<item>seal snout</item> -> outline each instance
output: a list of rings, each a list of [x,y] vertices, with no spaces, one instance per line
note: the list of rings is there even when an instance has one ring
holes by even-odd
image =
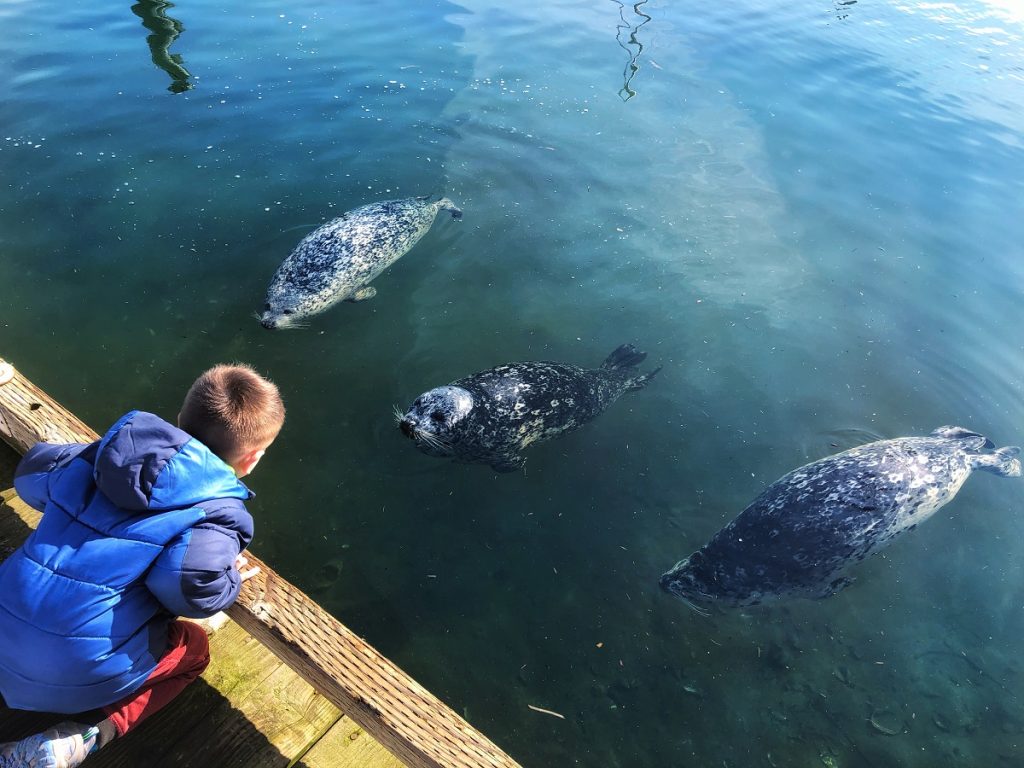
[[[399,422],[399,428],[404,435],[409,438],[414,438],[415,434],[415,424],[410,420],[406,418]]]
[[[277,321],[273,318],[269,316],[264,316],[260,321],[261,325],[266,329],[271,330],[275,330],[277,327]]]

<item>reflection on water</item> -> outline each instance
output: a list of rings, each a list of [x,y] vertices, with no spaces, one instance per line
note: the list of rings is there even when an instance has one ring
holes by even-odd
[[[856,0],[835,0],[836,19],[841,20],[846,19],[849,15],[849,9],[858,2]]]
[[[648,0],[642,0],[632,5],[632,13],[634,17],[631,21],[626,19],[626,5],[617,0],[613,0],[620,8],[619,13],[622,24],[616,24],[617,32],[616,39],[618,43],[629,55],[629,59],[623,72],[624,84],[618,94],[623,101],[627,101],[637,94],[631,87],[631,83],[634,77],[639,70],[639,58],[644,46],[637,38],[638,30],[651,21],[651,17],[640,10],[640,6],[645,5]],[[628,31],[628,40],[624,42],[623,37]]]
[[[166,15],[166,9],[175,7],[173,3],[162,0],[141,0],[131,7],[132,12],[141,18],[144,27],[152,33],[146,37],[153,63],[171,77],[172,83],[167,89],[174,93],[182,93],[195,87],[190,81],[191,74],[184,66],[181,54],[171,54],[168,49],[184,30],[183,25],[177,20]]]

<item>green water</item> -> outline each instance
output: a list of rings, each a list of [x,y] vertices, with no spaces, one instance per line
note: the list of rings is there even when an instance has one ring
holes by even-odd
[[[245,360],[276,379],[290,408],[286,429],[253,477],[256,551],[527,766],[1015,766],[1023,760],[1024,484],[979,475],[934,519],[858,569],[855,585],[835,598],[699,616],[657,589],[657,576],[708,539],[772,481],[797,465],[871,439],[925,433],[943,424],[963,424],[1004,445],[1024,442],[1024,344],[1021,340],[1024,16],[1011,1],[932,4],[897,2],[610,2],[316,3],[99,7],[46,1],[0,3],[0,72],[6,85],[0,116],[0,353],[99,430],[133,406],[173,416],[193,376],[215,361]],[[626,340],[646,349],[660,376],[575,434],[529,449],[526,472],[507,476],[418,454],[390,419],[424,390],[507,361],[545,359],[592,367]],[[376,283],[376,299],[330,310],[301,331],[269,333],[254,319],[273,271],[304,234],[340,212],[374,200],[444,192],[464,209],[462,221],[442,221]]]

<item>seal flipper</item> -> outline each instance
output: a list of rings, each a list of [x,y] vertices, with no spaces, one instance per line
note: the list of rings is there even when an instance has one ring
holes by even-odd
[[[450,212],[453,219],[461,219],[463,215],[462,211],[448,198],[445,197],[438,201],[439,210],[446,210]]]
[[[526,458],[518,453],[514,455],[502,458],[491,463],[490,466],[496,471],[500,473],[509,473],[519,471],[525,464]]]
[[[628,390],[631,391],[640,390],[646,386],[662,368],[660,365],[659,367],[648,373],[642,375],[630,380]]]
[[[377,290],[371,286],[366,286],[354,292],[353,296],[345,301],[353,302],[353,303],[362,301],[373,298],[377,294]]]
[[[603,369],[622,369],[636,367],[646,359],[647,353],[638,351],[632,344],[627,343],[620,346],[611,353],[600,366]]]
[[[980,434],[959,426],[943,426],[931,432],[931,436],[964,441],[965,447],[969,447],[975,449],[980,449],[984,448],[989,449],[994,448],[995,444],[988,438]]]
[[[841,576],[834,579],[827,584],[816,597],[819,599],[830,597],[849,587],[854,581],[854,577]]]
[[[972,469],[987,471],[997,475],[1009,477],[1018,477],[1022,475],[1022,468],[1021,461],[1017,457],[1021,449],[1015,446],[1008,446],[999,449],[991,454],[978,454],[970,457]]]

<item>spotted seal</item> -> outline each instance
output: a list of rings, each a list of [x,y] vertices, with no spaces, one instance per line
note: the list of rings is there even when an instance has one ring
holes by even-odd
[[[647,356],[627,343],[614,350],[599,368],[590,370],[556,362],[527,362],[506,364],[474,374],[421,394],[404,415],[395,409],[400,429],[425,454],[441,457],[452,457],[458,462],[487,464],[500,473],[519,470],[526,460],[520,452],[531,444],[545,441],[575,430],[601,413],[626,392],[643,388],[660,369],[640,375],[635,369]]]
[[[776,481],[708,542],[661,577],[660,587],[690,603],[719,603],[729,605],[753,605],[768,599],[793,596],[820,598],[831,596],[852,582],[846,574],[848,567],[879,551],[898,536],[913,529],[953,499],[973,469],[1005,476],[1021,476],[1018,447],[1005,447],[989,453],[994,444],[981,435],[960,427],[944,426],[925,437],[905,437],[869,443],[805,465]]]
[[[461,218],[462,212],[447,198],[432,201],[428,196],[372,203],[352,210],[318,228],[305,237],[277,269],[268,288],[261,324],[269,330],[295,326],[301,319],[324,311],[339,301],[361,301],[376,296],[376,289],[367,285],[386,268],[410,250],[429,229],[440,209],[450,211],[453,218]]]

